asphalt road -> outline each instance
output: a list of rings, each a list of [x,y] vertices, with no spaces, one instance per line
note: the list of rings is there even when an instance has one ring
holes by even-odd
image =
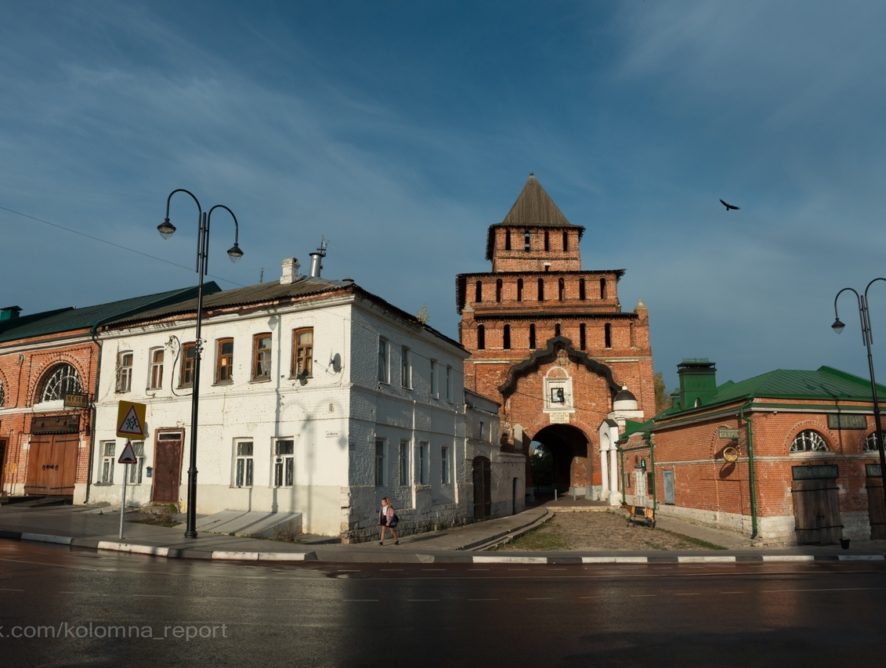
[[[886,598],[886,564],[862,563],[535,566],[503,565],[344,565],[326,564],[274,566],[175,560],[77,550],[0,540],[0,664],[12,666],[173,666],[177,665],[402,666],[794,666],[844,665],[878,660],[882,654]]]

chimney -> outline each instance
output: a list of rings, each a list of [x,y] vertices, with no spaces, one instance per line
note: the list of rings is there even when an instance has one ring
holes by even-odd
[[[280,280],[280,284],[287,285],[294,283],[299,277],[299,261],[295,258],[287,258],[282,261],[282,272]]]
[[[6,321],[10,320],[17,319],[22,309],[18,306],[9,306],[0,309],[0,321]]]
[[[311,258],[310,277],[320,277],[322,269],[322,260],[326,255],[326,251],[327,243],[325,239],[321,239],[321,243],[319,248],[309,254]]]
[[[678,373],[680,381],[680,408],[685,409],[702,406],[708,402],[712,396],[716,394],[716,371],[715,364],[706,359],[685,359],[678,366]]]

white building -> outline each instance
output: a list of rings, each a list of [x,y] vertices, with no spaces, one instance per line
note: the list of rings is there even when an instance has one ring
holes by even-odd
[[[469,521],[473,516],[466,433],[463,371],[464,349],[456,342],[351,282],[298,275],[298,263],[285,259],[281,280],[213,294],[204,298],[197,459],[197,513],[203,515],[225,510],[301,513],[301,531],[359,541],[374,536],[380,497],[390,495],[407,532]],[[101,372],[96,403],[94,459],[89,484],[77,487],[74,501],[119,503],[124,466],[116,463],[126,441],[116,437],[119,401],[146,403],[146,437],[134,444],[140,462],[130,466],[127,497],[133,504],[170,503],[184,509],[189,463],[196,301],[192,300],[101,327]]]

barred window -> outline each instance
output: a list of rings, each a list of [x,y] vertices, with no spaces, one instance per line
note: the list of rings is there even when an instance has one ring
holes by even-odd
[[[799,433],[793,441],[790,448],[790,452],[827,452],[828,448],[822,436],[817,432],[813,430],[804,430]]]

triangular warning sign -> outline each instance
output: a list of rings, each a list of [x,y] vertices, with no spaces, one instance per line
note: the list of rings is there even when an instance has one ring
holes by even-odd
[[[141,436],[144,432],[134,406],[131,406],[119,426],[118,432],[130,435]]]
[[[133,464],[137,463],[137,458],[134,452],[134,450],[130,441],[127,441],[125,446],[118,460],[118,463],[123,464]]]

